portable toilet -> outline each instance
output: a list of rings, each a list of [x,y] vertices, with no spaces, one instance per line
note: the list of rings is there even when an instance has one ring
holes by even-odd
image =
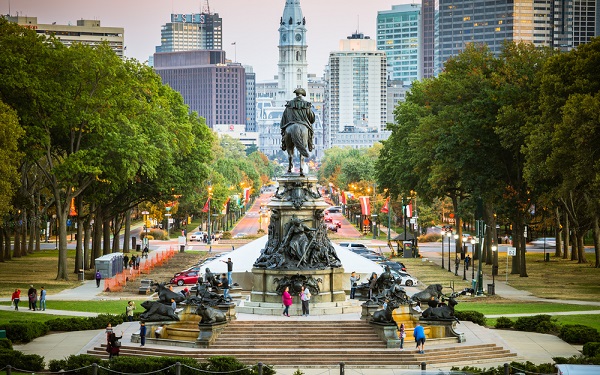
[[[123,253],[113,253],[111,254],[107,254],[95,259],[95,265],[96,271],[100,272],[103,279],[107,278],[111,278],[123,271]]]

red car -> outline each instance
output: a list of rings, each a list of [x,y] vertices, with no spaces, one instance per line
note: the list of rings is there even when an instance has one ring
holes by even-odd
[[[338,228],[341,228],[342,225],[340,221],[338,220],[333,220],[332,223],[334,225]]]
[[[185,284],[196,284],[198,280],[199,275],[199,271],[183,271],[185,272],[181,272],[174,275],[170,282],[171,284],[175,284],[179,286],[181,286]]]
[[[326,214],[324,217],[324,221],[327,222],[332,222],[333,220],[331,216]]]

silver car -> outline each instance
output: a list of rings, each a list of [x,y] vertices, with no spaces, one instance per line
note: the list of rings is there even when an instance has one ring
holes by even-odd
[[[391,272],[395,279],[400,278],[401,280],[401,285],[403,285],[409,287],[413,286],[418,284],[418,280],[407,273],[402,271],[397,272],[397,271],[392,270],[389,272]]]
[[[547,237],[543,238],[538,238],[530,242],[530,244],[537,248],[544,248],[542,247],[551,248],[555,248],[556,246],[556,239],[553,237]]]

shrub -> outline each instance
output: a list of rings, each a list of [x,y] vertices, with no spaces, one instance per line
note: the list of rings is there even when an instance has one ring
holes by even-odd
[[[2,338],[1,340],[0,338],[0,349],[7,349],[11,350],[13,349],[11,340],[10,340],[6,338]]]
[[[497,319],[496,323],[495,328],[500,329],[505,329],[512,328],[514,324],[514,322],[509,318],[505,317],[501,317]]]
[[[152,239],[162,240],[166,240],[168,239],[167,232],[163,230],[156,228],[152,228],[154,229],[151,229],[149,234],[148,236],[149,240],[151,235]]]
[[[587,356],[592,357],[596,356],[600,354],[600,342],[588,342],[584,344],[582,353]]]
[[[485,326],[486,322],[486,320],[485,316],[481,313],[477,311],[455,311],[455,317],[463,321],[472,321],[472,322],[482,326]]]
[[[572,325],[564,325],[560,330],[559,337],[563,340],[569,343],[574,344],[585,344],[589,342],[596,342],[600,341],[600,335],[596,329],[583,325],[576,324]]]
[[[48,365],[49,370],[52,372],[66,371],[81,368],[87,367],[95,363],[104,367],[104,360],[98,357],[93,356],[85,354],[79,355],[72,355],[64,359],[58,360],[51,360]],[[91,374],[91,367],[90,372]]]
[[[38,337],[45,335],[48,331],[47,325],[42,322],[38,322],[32,321],[30,322],[10,322],[0,327],[0,329],[6,330],[7,338],[13,342],[20,343],[26,343]]]
[[[0,364],[3,364],[4,366],[9,365],[15,368],[15,369],[31,371],[39,371],[44,369],[44,358],[36,354],[24,354],[19,351],[7,349],[0,349]]]
[[[418,237],[418,241],[421,242],[439,242],[442,240],[442,236],[440,234],[436,233],[427,233],[429,234],[422,235]]]
[[[50,331],[66,331],[64,332],[72,331],[89,330],[93,329],[90,322],[85,318],[71,317],[67,318],[58,318],[47,321],[46,324]]]
[[[227,231],[222,234],[222,239],[231,239],[232,237],[232,236],[231,232]]]
[[[519,317],[514,324],[514,329],[521,331],[534,332],[545,333],[558,332],[559,327],[555,320],[551,316],[547,315],[534,315],[536,316]]]

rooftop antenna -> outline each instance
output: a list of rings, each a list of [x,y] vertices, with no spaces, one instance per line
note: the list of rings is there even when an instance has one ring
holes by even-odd
[[[204,5],[202,11],[202,13],[208,14],[212,14],[210,12],[210,9],[209,0],[204,0]]]
[[[357,35],[360,31],[360,15],[357,15]]]

